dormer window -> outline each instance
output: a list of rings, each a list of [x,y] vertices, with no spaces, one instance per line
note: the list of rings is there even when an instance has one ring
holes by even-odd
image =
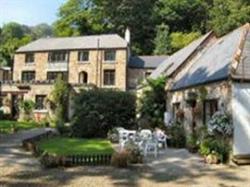
[[[89,60],[89,51],[79,51],[78,54],[78,62],[88,62]]]
[[[104,60],[107,62],[114,62],[116,59],[116,50],[105,50],[104,53]]]
[[[65,51],[58,51],[54,52],[50,52],[48,57],[48,61],[52,63],[57,62],[55,63],[66,62],[68,61],[68,53]]]
[[[34,63],[34,53],[28,53],[26,54],[25,55],[25,63]]]

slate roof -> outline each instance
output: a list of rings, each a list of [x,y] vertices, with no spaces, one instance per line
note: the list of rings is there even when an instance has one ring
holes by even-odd
[[[189,44],[189,45],[178,51],[172,55],[162,63],[158,66],[158,67],[155,71],[154,70],[150,76],[150,78],[156,79],[158,77],[162,75],[169,76],[185,62],[191,54],[195,52],[200,45],[211,35],[211,32],[210,32],[198,39]]]
[[[168,58],[168,56],[134,56],[130,58],[129,63],[130,64],[128,64],[130,68],[150,68],[154,69],[158,67],[162,62]]]
[[[248,29],[246,36],[246,37],[243,48],[241,56],[240,62],[237,67],[235,73],[234,71],[233,75],[232,75],[234,79],[243,79],[250,80],[250,32]]]
[[[127,41],[118,35],[116,34],[108,34],[106,35],[98,35],[84,36],[74,37],[52,38],[45,38],[39,39],[24,46],[19,48],[16,52],[27,52],[40,51],[61,50],[66,50],[71,49],[69,50],[78,49],[94,49],[98,48],[98,39],[99,41],[99,48],[126,48],[128,45]]]
[[[176,90],[181,89],[188,87],[216,81],[226,79],[230,76],[231,64],[233,60],[234,55],[239,46],[239,45],[243,30],[243,28],[241,27],[223,37],[218,39],[216,38],[211,40],[207,46],[198,53],[197,56],[192,59],[189,67],[186,67],[181,70],[174,79],[172,90]]]

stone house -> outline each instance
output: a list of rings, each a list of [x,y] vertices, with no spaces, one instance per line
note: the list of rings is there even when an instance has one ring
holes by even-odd
[[[12,73],[13,79],[2,79],[2,85],[0,91],[0,98],[3,100],[2,105],[7,105],[12,117],[18,117],[18,104],[20,100],[33,100],[36,104],[35,116],[38,116],[39,119],[44,117],[48,112],[45,104],[45,100],[52,90],[55,79],[60,76],[69,83],[76,92],[81,88],[91,84],[101,88],[112,88],[124,91],[131,90],[132,87],[137,84],[137,80],[142,79],[155,69],[159,63],[163,60],[163,57],[130,57],[130,33],[127,29],[125,39],[116,34],[97,35],[76,37],[54,38],[44,38],[37,40],[19,48],[15,53],[13,69]]]
[[[151,78],[156,78],[163,75],[169,78],[166,84],[167,104],[166,112],[172,119],[179,120],[184,124],[185,129],[189,132],[194,128],[205,125],[214,113],[219,110],[226,111],[232,118],[232,122],[234,127],[233,142],[233,155],[250,155],[250,126],[249,122],[250,116],[250,86],[249,82],[250,78],[250,25],[247,24],[218,39],[215,34],[211,32],[205,35],[174,54],[165,61],[151,74]]]

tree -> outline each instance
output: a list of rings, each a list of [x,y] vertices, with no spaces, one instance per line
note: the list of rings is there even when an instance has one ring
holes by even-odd
[[[155,47],[154,52],[155,55],[163,55],[170,54],[171,50],[171,42],[169,34],[169,27],[164,24],[161,25],[157,27],[157,32],[156,36],[154,40]]]
[[[117,33],[121,35],[125,35],[124,34],[126,27],[130,27],[132,34],[132,47],[133,51],[137,53],[141,53],[150,54],[153,49],[153,45],[152,41],[154,37],[154,33],[155,23],[153,20],[153,12],[154,4],[157,0],[143,0],[137,1],[125,0],[121,1],[113,0],[69,0],[64,4],[60,7],[59,14],[59,19],[55,22],[54,27],[54,31],[57,36],[65,36],[80,35],[97,34],[105,32],[108,33]]]
[[[210,11],[210,21],[209,23],[214,31],[220,36],[225,34],[234,29],[250,21],[250,2],[247,0],[226,0],[228,1],[220,0],[214,0],[214,2],[213,6]]]
[[[158,2],[155,9],[156,14],[158,14],[161,21],[168,25],[169,26],[171,30],[169,31],[173,32],[180,31],[184,32],[197,31],[201,31],[202,33],[206,32],[207,28],[206,29],[208,18],[208,4],[209,4],[207,0],[158,0]]]
[[[67,121],[68,115],[67,115],[69,96],[70,90],[69,86],[66,81],[63,80],[61,76],[58,76],[58,77],[55,82],[54,87],[51,93],[48,98],[48,102],[50,106],[50,108],[53,114],[52,120],[51,120],[53,124],[57,126],[58,128],[63,127],[65,122]]]
[[[188,45],[190,43],[201,36],[201,33],[197,32],[184,33],[180,32],[174,32],[170,34],[171,42],[171,47],[172,51],[171,51],[172,53],[177,51]]]
[[[49,25],[45,23],[41,23],[43,24],[39,24],[31,28],[31,34],[33,39],[37,39],[45,37],[52,36],[53,30],[52,32],[52,27]]]
[[[94,4],[94,0],[68,0],[67,2],[60,7],[58,16],[59,18],[54,24],[54,34],[58,36],[70,36],[83,35],[101,33],[104,31],[105,24],[101,19],[98,12],[94,11],[96,10],[96,5]]]
[[[157,79],[147,79],[147,81],[144,86],[142,94],[139,98],[138,100],[138,104],[139,124],[142,128],[151,128],[160,127],[164,125],[164,121],[163,123],[164,118],[165,106],[166,106],[165,102],[165,90],[166,78],[164,77],[160,77]]]

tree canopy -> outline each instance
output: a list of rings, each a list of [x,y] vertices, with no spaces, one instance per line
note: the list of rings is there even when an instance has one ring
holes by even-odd
[[[124,0],[120,1],[114,0],[68,0],[58,9],[58,18],[52,26],[45,24],[41,24],[31,27],[12,22],[4,25],[0,29],[0,63],[6,63],[11,64],[14,52],[19,46],[37,38],[49,36],[53,35],[58,36],[72,36],[96,34],[107,33],[117,33],[123,36],[126,28],[130,28],[131,32],[131,45],[133,54],[142,55],[149,55],[153,54],[162,55],[171,54],[194,40],[201,35],[211,30],[215,31],[218,36],[225,34],[245,23],[250,21],[250,0]]]
[[[19,24],[15,22],[9,22],[11,23],[4,24],[2,28],[0,28],[0,66],[3,65],[12,65],[14,54],[16,50],[17,49],[21,46],[25,45],[26,44],[33,40],[43,37],[50,36],[52,35],[52,27],[46,24],[40,24],[36,26],[32,27],[31,27],[24,25]]]

